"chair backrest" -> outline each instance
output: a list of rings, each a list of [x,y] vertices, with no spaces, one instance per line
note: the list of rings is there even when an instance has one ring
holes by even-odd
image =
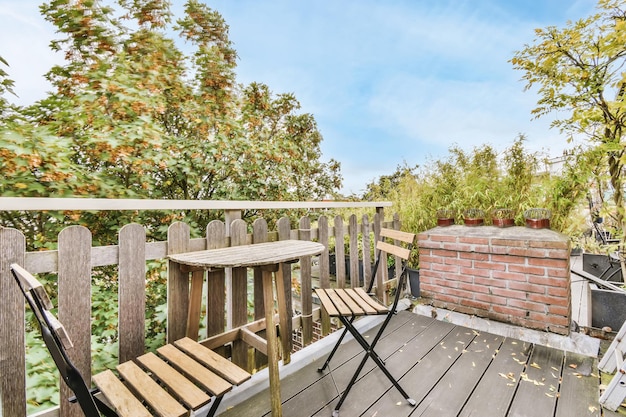
[[[396,270],[400,270],[395,297],[394,298],[393,309],[395,310],[399,300],[401,291],[404,287],[406,280],[406,270],[407,262],[413,249],[416,235],[415,234],[387,228],[382,228],[380,232],[381,240],[376,242],[376,250],[375,263],[372,270],[371,278],[366,291],[370,293],[376,280],[376,275],[382,270],[381,265],[381,258],[391,255],[401,259],[400,265],[396,264]]]
[[[70,360],[66,350],[74,347],[64,327],[50,311],[53,307],[52,303],[42,284],[31,274],[18,264],[11,264],[10,268],[15,280],[34,314],[38,323],[45,343],[63,379],[67,385],[74,393],[78,402],[86,417],[100,417],[99,413],[89,388],[80,373]]]

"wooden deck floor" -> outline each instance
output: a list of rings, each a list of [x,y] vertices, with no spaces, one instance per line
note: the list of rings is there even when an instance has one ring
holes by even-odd
[[[599,405],[599,382],[597,359],[473,330],[408,312],[399,312],[389,325],[377,348],[378,353],[385,359],[389,370],[398,378],[405,389],[418,403],[414,408],[409,405],[370,360],[361,378],[354,387],[341,409],[341,417],[364,416],[431,416],[435,417],[460,416],[490,416],[566,417],[601,416],[603,411]],[[282,379],[281,385],[284,417],[330,416],[340,394],[345,388],[363,354],[354,340],[344,344],[331,363],[331,372],[320,373],[316,370],[326,358],[321,357],[297,372]],[[269,415],[269,396],[266,390],[224,412],[220,416],[257,417]]]

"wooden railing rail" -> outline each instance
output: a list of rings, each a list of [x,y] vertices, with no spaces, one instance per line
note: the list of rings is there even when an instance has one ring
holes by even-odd
[[[359,286],[359,258],[363,260],[365,280],[370,279],[371,251],[358,248],[370,248],[383,224],[383,209],[388,203],[367,203],[367,207],[377,207],[377,212],[371,219],[365,216],[358,222],[356,215],[351,215],[347,223],[339,216],[330,220],[323,215],[313,221],[308,217],[301,218],[297,229],[292,229],[288,218],[279,219],[275,231],[270,231],[265,219],[257,219],[250,227],[238,217],[237,211],[252,208],[251,202],[218,202],[219,208],[207,203],[204,209],[225,209],[230,222],[214,221],[207,226],[205,237],[192,239],[189,226],[181,221],[170,225],[167,242],[146,242],[145,228],[138,224],[126,224],[119,232],[118,245],[93,247],[91,232],[83,226],[69,226],[58,235],[58,250],[26,252],[26,238],[18,229],[0,228],[0,416],[26,416],[24,301],[10,274],[9,265],[17,262],[33,273],[58,273],[58,317],[66,326],[75,345],[71,355],[85,377],[90,378],[91,354],[91,277],[93,268],[115,264],[118,268],[119,290],[118,334],[120,363],[143,353],[145,342],[145,297],[146,261],[164,259],[169,254],[235,245],[287,239],[316,240],[328,248],[318,257],[301,260],[299,271],[301,313],[292,317],[293,328],[301,330],[304,344],[312,341],[312,324],[321,314],[311,298],[313,269],[321,287],[330,287],[329,250],[335,242],[347,242],[335,246],[337,261],[336,277],[338,286]],[[213,347],[232,343],[233,360],[250,370],[262,363],[262,355],[253,363],[248,363],[247,347],[259,346],[254,336],[265,328],[260,292],[260,280],[254,271],[253,295],[247,292],[247,271],[236,271],[229,276],[208,280],[205,320],[208,338],[205,342]],[[178,338],[185,334],[189,301],[189,288],[169,287],[167,297],[168,306],[167,325],[168,338]],[[36,199],[14,199],[0,198],[0,210],[44,209]],[[48,199],[45,210],[93,210],[95,199],[70,205],[60,199]],[[74,407],[65,400],[70,394],[62,388],[60,408],[41,415],[74,416]],[[140,200],[120,202],[120,209],[127,210],[133,203],[135,208],[155,209],[155,202],[145,208]],[[254,299],[254,318],[248,323],[247,298]],[[285,208],[284,203],[267,204],[256,202],[258,208]],[[345,274],[345,255],[350,255],[350,275]],[[400,228],[397,215],[386,227]],[[385,297],[384,286],[381,280],[377,286],[380,296]],[[329,208],[333,206],[316,207],[311,203],[297,203],[309,208]],[[284,279],[291,295],[291,275]],[[162,209],[182,208],[180,202]],[[114,210],[113,205],[106,202],[106,209]],[[356,202],[351,207],[364,207]],[[324,323],[324,331],[328,331],[328,323]]]

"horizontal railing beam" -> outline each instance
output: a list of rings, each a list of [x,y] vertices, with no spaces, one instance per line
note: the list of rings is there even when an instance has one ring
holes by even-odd
[[[0,197],[0,211],[110,211],[133,210],[239,210],[272,209],[320,209],[343,208],[367,208],[390,207],[392,202],[353,202],[331,201],[310,201],[306,202],[294,201],[254,201],[210,200],[173,200],[125,199],[70,198],[24,197]]]

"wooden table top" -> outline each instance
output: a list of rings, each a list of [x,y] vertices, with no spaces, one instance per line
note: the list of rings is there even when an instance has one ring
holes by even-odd
[[[294,261],[306,256],[318,255],[325,249],[324,245],[315,242],[298,240],[284,240],[257,244],[236,246],[177,254],[169,255],[170,260],[183,265],[207,269],[212,268],[229,268],[262,266]]]

